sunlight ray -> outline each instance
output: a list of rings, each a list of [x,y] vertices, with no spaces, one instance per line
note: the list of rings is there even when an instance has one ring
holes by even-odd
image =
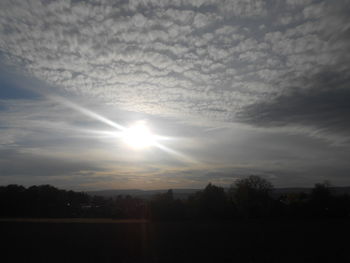
[[[174,156],[183,161],[193,163],[199,163],[184,154],[174,150],[158,142],[158,139],[163,140],[168,140],[170,137],[156,135],[150,134],[145,128],[139,129],[134,129],[138,124],[129,128],[127,128],[97,113],[76,104],[68,100],[58,96],[52,95],[46,95],[46,97],[54,101],[66,106],[79,112],[89,117],[97,120],[119,130],[121,132],[111,132],[105,131],[101,133],[108,136],[108,135],[122,139],[128,143],[132,147],[136,149],[140,149],[144,148],[148,146],[153,146],[165,152]],[[144,138],[135,138],[139,136]]]

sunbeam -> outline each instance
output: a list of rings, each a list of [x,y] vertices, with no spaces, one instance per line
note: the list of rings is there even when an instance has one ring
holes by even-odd
[[[80,106],[68,100],[58,96],[50,95],[46,95],[46,97],[54,101],[64,105],[81,113],[87,116],[97,120],[110,126],[119,130],[124,131],[126,128],[119,124],[113,121],[112,121],[105,117],[90,110]]]
[[[141,150],[152,146],[157,148],[165,152],[174,156],[183,161],[193,163],[198,163],[198,162],[186,155],[168,147],[158,142],[164,138],[169,139],[169,137],[161,136],[152,133],[145,123],[144,121],[139,121],[129,127],[125,127],[99,114],[74,103],[64,98],[54,95],[47,95],[46,93],[46,97],[53,101],[57,102],[74,110],[83,114],[84,115],[108,125],[118,130],[118,132],[104,132],[100,133],[108,136],[108,135],[119,138],[132,148],[137,150]]]

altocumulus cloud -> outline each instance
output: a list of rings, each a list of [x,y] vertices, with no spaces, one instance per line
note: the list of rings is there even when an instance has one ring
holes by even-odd
[[[321,74],[327,66],[341,75],[348,70],[348,62],[349,32],[348,5],[346,1],[337,1],[337,6],[331,1],[313,3],[309,1],[206,1],[199,1],[35,1],[1,1],[0,47],[7,62],[21,65],[21,69],[59,89],[71,93],[97,97],[102,101],[112,103],[129,110],[166,115],[197,115],[225,121],[241,120],[235,116],[245,107],[283,96],[292,88],[306,89],[304,78]]]

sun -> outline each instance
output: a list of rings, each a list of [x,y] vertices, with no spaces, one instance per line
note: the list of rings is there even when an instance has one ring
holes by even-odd
[[[151,131],[144,121],[139,121],[134,124],[128,128],[126,128],[123,132],[122,138],[125,143],[131,147],[135,149],[144,149],[149,147],[153,145],[155,145],[156,141],[155,136]]]

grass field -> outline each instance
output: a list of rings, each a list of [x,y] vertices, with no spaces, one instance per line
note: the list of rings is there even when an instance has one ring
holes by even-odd
[[[314,220],[258,220],[227,222],[183,222],[149,223],[145,221],[118,221],[106,219],[86,220],[71,219],[49,221],[44,219],[30,222],[24,220],[15,222],[3,219],[0,223],[0,231],[2,242],[1,262],[253,262],[350,262],[349,244],[350,234],[350,221],[346,219]]]

